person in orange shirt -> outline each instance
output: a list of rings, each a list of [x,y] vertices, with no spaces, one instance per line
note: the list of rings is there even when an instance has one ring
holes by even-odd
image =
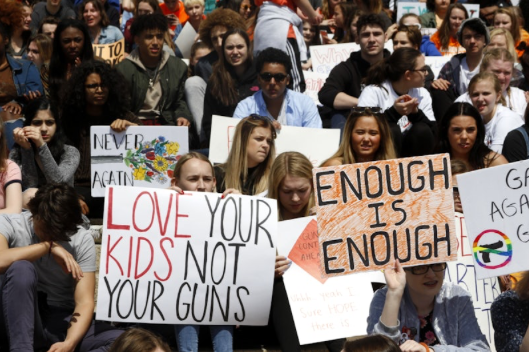
[[[185,10],[185,6],[181,0],[165,0],[160,6],[163,13],[168,19],[169,25],[170,25],[170,29],[174,32],[178,24],[185,25],[189,17]]]
[[[468,17],[468,12],[460,3],[450,4],[447,13],[438,31],[431,36],[430,39],[436,46],[439,52],[443,55],[452,55],[465,53],[465,50],[458,41],[457,36],[458,31],[461,25]]]

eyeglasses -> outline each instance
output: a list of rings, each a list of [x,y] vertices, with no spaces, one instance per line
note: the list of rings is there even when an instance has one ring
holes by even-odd
[[[100,88],[102,90],[107,88],[106,84],[102,83],[95,83],[91,84],[86,84],[85,87],[86,89],[93,90],[97,90],[97,88]]]
[[[55,125],[55,120],[44,120],[46,121],[40,120],[32,120],[31,123],[32,126],[38,127],[42,126],[43,123],[47,126],[49,127]]]
[[[447,267],[447,263],[437,263],[433,264],[427,265],[422,265],[409,268],[405,268],[405,270],[409,271],[414,275],[421,275],[426,274],[429,270],[430,269],[435,272],[440,272],[445,271],[446,267]]]
[[[269,82],[273,79],[272,78],[278,83],[281,83],[289,76],[281,73],[279,73],[273,74],[265,72],[266,73],[260,73],[259,75],[265,82]]]
[[[415,72],[420,72],[426,75],[428,74],[428,68],[426,67],[422,67],[424,68],[414,70],[410,70],[410,71]]]

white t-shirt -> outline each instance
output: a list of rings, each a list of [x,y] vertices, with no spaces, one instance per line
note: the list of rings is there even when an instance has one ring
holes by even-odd
[[[511,110],[501,105],[498,105],[494,116],[485,126],[485,144],[492,150],[498,153],[501,153],[505,138],[509,132],[523,125],[523,121],[519,115]]]
[[[388,79],[382,83],[382,87],[374,85],[370,85],[364,88],[358,100],[358,107],[380,107],[384,111],[392,107],[395,101],[400,95],[397,94]],[[419,102],[419,108],[427,117],[430,121],[435,121],[435,117],[432,108],[432,100],[428,91],[424,88],[413,88],[406,93],[413,98],[417,98]],[[407,116],[402,116],[398,123],[402,133],[410,129],[412,125]]]
[[[510,109],[517,114],[523,119],[525,115],[525,111],[527,106],[527,103],[525,97],[525,92],[518,88],[514,87],[510,87],[510,97],[507,92],[503,93],[504,98],[506,102],[506,107]],[[466,102],[472,105],[472,101],[471,100],[468,91],[457,98],[454,102]]]
[[[470,71],[467,62],[467,58],[465,57],[461,60],[460,69],[460,73],[459,92],[465,92],[468,90],[468,86],[470,81],[480,70],[480,65],[481,63],[477,65],[475,69],[472,71]]]

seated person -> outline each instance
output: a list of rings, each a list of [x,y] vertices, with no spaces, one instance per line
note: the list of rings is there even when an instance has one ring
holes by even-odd
[[[289,75],[291,62],[287,54],[279,49],[271,48],[267,48],[260,53],[256,60],[256,69],[258,73],[258,80],[261,90],[256,93],[252,96],[245,99],[238,104],[233,117],[240,119],[255,114],[268,117],[273,121],[276,128],[280,128],[280,125],[320,128],[322,127],[322,122],[315,104],[310,97],[301,93],[295,92],[287,88],[290,79]]]
[[[0,215],[0,273],[5,274],[0,287],[0,346],[2,350],[21,351],[45,350],[56,351],[86,351],[109,348],[112,342],[123,332],[112,328],[109,324],[93,322],[95,283],[96,257],[95,245],[90,231],[80,226],[83,222],[82,214],[77,195],[73,188],[64,184],[48,184],[41,188],[27,206],[30,211],[20,214]]]

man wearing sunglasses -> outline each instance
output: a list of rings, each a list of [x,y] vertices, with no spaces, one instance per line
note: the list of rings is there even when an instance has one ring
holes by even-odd
[[[322,123],[317,109],[311,98],[306,95],[293,91],[287,88],[290,81],[289,73],[291,68],[291,62],[289,56],[284,52],[275,48],[267,48],[260,53],[256,60],[256,69],[258,73],[258,81],[261,90],[254,94],[254,95],[243,100],[238,104],[233,117],[241,119],[254,114],[266,116],[272,120],[276,128],[280,128],[282,125],[302,127],[322,128]]]
[[[330,73],[324,85],[318,94],[319,101],[330,110],[331,122],[331,127],[343,129],[345,121],[350,109],[357,106],[358,102],[358,98],[363,88],[361,82],[365,78],[370,67],[391,54],[384,49],[385,37],[385,25],[382,19],[376,14],[362,15],[358,20],[357,25],[358,37],[357,41],[360,46],[360,51],[351,53],[350,57],[345,61],[337,65]]]

